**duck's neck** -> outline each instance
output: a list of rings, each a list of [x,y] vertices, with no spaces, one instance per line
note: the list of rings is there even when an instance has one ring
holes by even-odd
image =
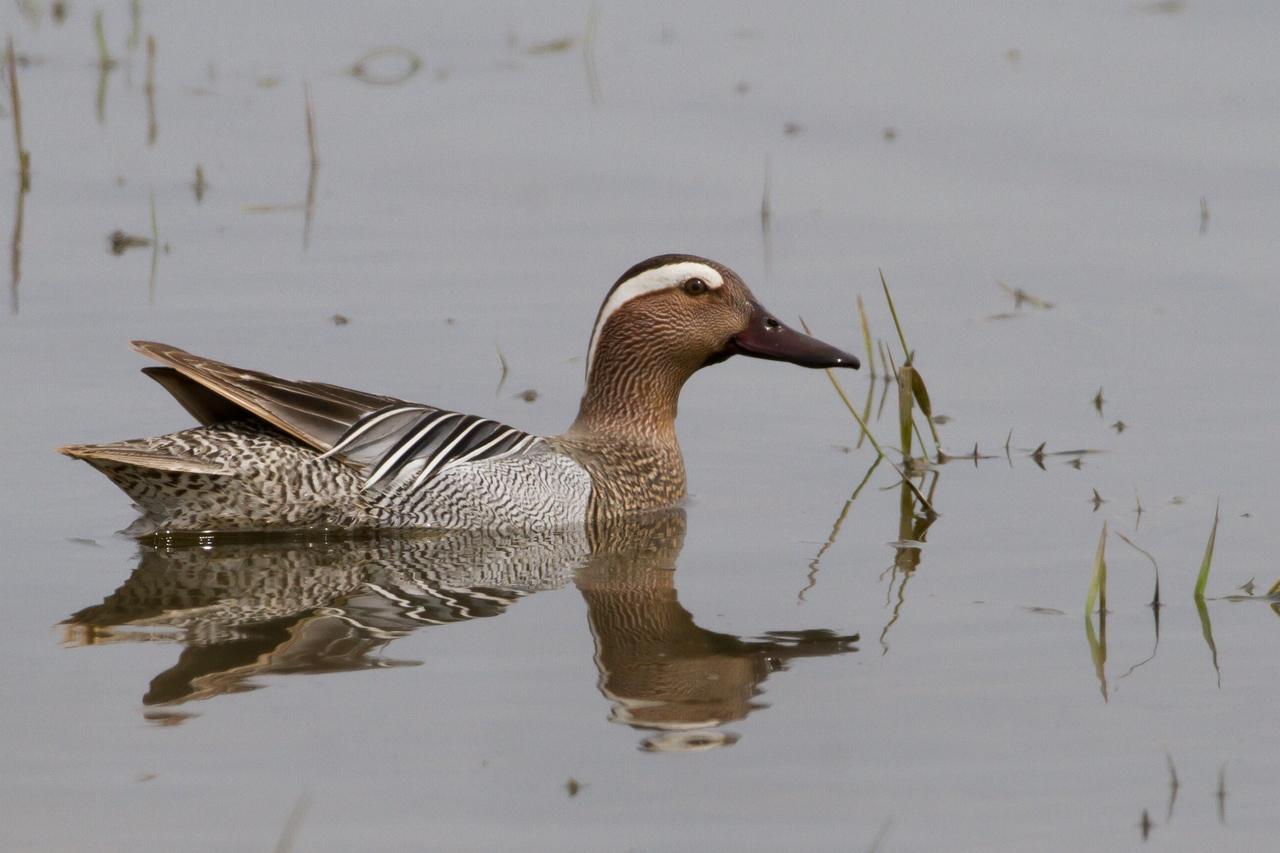
[[[679,393],[690,372],[675,367],[638,364],[614,358],[602,347],[594,362],[576,420],[560,440],[563,447],[590,473],[593,483],[593,516],[608,517],[634,511],[671,506],[684,498],[686,491],[685,471],[675,429]]]
[[[683,371],[645,366],[630,367],[612,359],[600,359],[593,366],[576,420],[569,430],[569,434],[610,436],[616,440],[628,440],[642,443],[675,444],[675,422],[680,391],[687,377]]]

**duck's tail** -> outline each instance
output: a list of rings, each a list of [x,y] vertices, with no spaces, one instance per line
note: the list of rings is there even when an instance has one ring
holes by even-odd
[[[259,422],[247,421],[193,429],[161,436],[109,443],[73,445],[58,448],[62,454],[90,463],[130,497],[144,517],[127,531],[138,536],[157,531],[300,529],[314,527],[348,527],[367,522],[367,503],[360,489],[360,473],[338,460],[322,459],[316,451]]]
[[[141,536],[172,525],[174,521],[188,515],[187,508],[208,503],[202,496],[210,497],[220,491],[232,472],[216,462],[179,453],[170,448],[156,448],[145,439],[112,443],[72,445],[57,448],[60,453],[87,462],[102,473],[130,497],[142,515],[126,532],[132,535]]]
[[[219,464],[159,449],[144,446],[142,441],[125,441],[117,443],[68,445],[57,448],[58,452],[73,458],[84,460],[104,471],[107,465],[125,466],[156,471],[211,475],[221,475],[231,473]]]

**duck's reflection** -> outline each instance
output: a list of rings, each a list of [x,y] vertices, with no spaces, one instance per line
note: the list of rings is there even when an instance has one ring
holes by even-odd
[[[156,676],[142,700],[149,706],[168,706],[261,687],[252,677],[267,674],[334,672],[412,664],[385,657],[389,642],[421,627],[497,615],[526,594],[575,582],[586,602],[601,690],[612,704],[611,719],[649,732],[641,746],[654,750],[707,748],[734,742],[737,736],[716,728],[755,711],[762,681],[792,658],[852,652],[857,637],[824,630],[773,632],[746,639],[701,629],[678,601],[674,572],[686,530],[683,510],[593,528],[500,537],[477,533],[333,540],[306,539],[143,544],[138,567],[120,589],[65,621],[67,642],[76,646],[125,641],[175,641],[185,646],[175,665]]]
[[[772,631],[751,639],[706,630],[696,625],[691,614],[679,603],[675,580],[676,563],[684,540],[685,522],[683,511],[610,529],[599,537],[587,566],[574,579],[588,607],[588,619],[595,643],[600,690],[612,704],[611,720],[655,732],[641,743],[644,748],[657,751],[706,748],[734,743],[738,736],[715,728],[741,718],[763,705],[755,700],[762,682],[773,672],[783,670],[791,658],[852,652],[858,635],[840,635],[827,630]]]

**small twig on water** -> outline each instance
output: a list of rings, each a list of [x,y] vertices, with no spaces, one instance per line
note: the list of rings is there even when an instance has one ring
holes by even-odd
[[[319,165],[318,148],[316,135],[314,109],[309,83],[304,83],[305,121],[309,155],[309,167],[306,197],[304,208],[304,226],[303,245],[305,251],[309,246],[311,230],[314,217],[314,208]]]
[[[24,144],[21,101],[17,73],[16,53],[11,35],[7,40],[6,58],[14,133],[15,145],[21,192],[27,191],[30,187],[30,155]]]
[[[144,89],[147,107],[148,123],[147,140],[149,145],[154,145],[158,135],[158,127],[155,104],[155,80],[156,46],[154,36],[148,35],[146,42],[146,75]]]

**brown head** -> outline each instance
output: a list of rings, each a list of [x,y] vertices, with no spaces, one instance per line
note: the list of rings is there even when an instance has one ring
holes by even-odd
[[[670,254],[657,256],[635,265],[620,277],[602,303],[592,334],[587,357],[587,386],[575,431],[608,431],[612,427],[672,434],[679,390],[695,371],[738,354],[788,362],[807,367],[860,367],[857,357],[788,327],[763,307],[736,273],[719,263],[691,255]]]

